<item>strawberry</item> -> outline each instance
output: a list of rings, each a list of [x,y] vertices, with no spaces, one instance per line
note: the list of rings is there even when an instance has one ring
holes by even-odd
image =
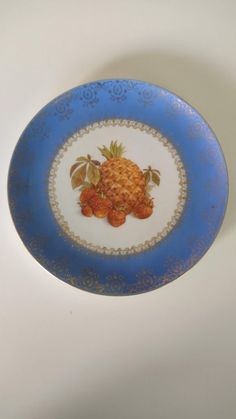
[[[81,210],[83,215],[87,217],[91,217],[93,214],[93,212],[92,208],[88,205],[84,205]]]
[[[97,217],[99,218],[103,218],[107,216],[109,211],[109,209],[103,206],[98,207],[100,206],[97,207],[97,208],[93,210],[93,214]]]
[[[100,218],[106,217],[108,213],[112,206],[112,204],[110,200],[106,198],[103,198],[97,195],[94,195],[89,201],[89,205],[92,207],[94,215]]]
[[[110,224],[114,227],[118,227],[125,223],[126,219],[126,214],[122,211],[117,210],[113,209],[109,211],[108,216],[108,220]]]
[[[87,202],[93,197],[97,195],[97,193],[95,189],[93,188],[86,188],[81,192],[80,197],[80,202],[83,204]]]
[[[150,217],[152,215],[153,209],[153,208],[144,204],[140,204],[135,208],[134,213],[134,214],[137,218],[142,219],[144,219]]]

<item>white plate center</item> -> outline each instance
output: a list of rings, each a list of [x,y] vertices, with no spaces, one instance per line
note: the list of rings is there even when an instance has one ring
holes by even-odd
[[[154,129],[136,122],[115,120],[116,121],[106,121],[87,127],[86,131],[82,130],[69,139],[67,141],[57,155],[53,163],[49,179],[49,195],[52,208],[57,220],[66,234],[80,244],[93,250],[110,254],[122,253],[132,253],[143,250],[155,244],[168,234],[177,222],[183,209],[186,196],[186,177],[184,167],[176,150],[170,142]],[[88,218],[82,215],[78,201],[80,193],[78,189],[72,189],[69,173],[71,168],[77,157],[89,154],[95,159],[103,163],[105,159],[97,148],[104,145],[109,147],[112,140],[116,140],[124,145],[126,150],[124,157],[134,162],[143,170],[149,166],[160,171],[160,185],[152,188],[151,195],[154,199],[154,208],[153,213],[148,219],[138,219],[131,215],[127,216],[125,224],[117,228],[111,227],[106,218],[102,219],[94,217]]]

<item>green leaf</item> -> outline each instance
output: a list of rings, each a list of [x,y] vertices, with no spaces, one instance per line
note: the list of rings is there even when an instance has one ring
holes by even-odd
[[[71,179],[72,188],[74,189],[78,187],[84,182],[86,175],[86,164],[85,164],[79,168],[75,171],[74,172]]]
[[[115,143],[115,157],[121,157],[125,152],[125,148],[122,144],[121,142],[118,146],[117,144],[117,140]]]
[[[106,146],[104,146],[101,148],[98,147],[99,150],[104,157],[108,160],[112,158],[113,157],[112,154]]]
[[[145,179],[146,185],[149,183],[150,179],[150,172],[148,171],[146,171],[144,175]]]
[[[81,156],[83,157],[79,157],[75,160],[77,161],[80,162],[87,162],[88,161],[87,157]]]
[[[117,141],[111,141],[110,147],[110,151],[113,157],[117,156],[116,155],[116,150],[117,146],[116,148]]]
[[[92,184],[86,181],[84,181],[81,186],[79,190],[82,192],[83,190],[87,188],[91,188],[92,186]]]
[[[152,173],[152,180],[158,187],[160,183],[160,177],[157,173],[153,172]]]
[[[110,146],[109,148],[105,146],[101,147],[103,148],[98,148],[102,155],[108,160],[115,157],[121,157],[125,150],[124,146],[121,144],[118,145],[118,143],[116,139],[115,141],[111,141]]]
[[[146,194],[150,199],[151,197],[151,191],[153,190],[154,186],[154,184],[153,183],[149,183],[146,187]]]
[[[78,162],[74,164],[71,166],[70,172],[70,176],[72,176],[72,175],[75,170],[76,169],[82,164],[84,163],[82,162]]]
[[[100,171],[95,165],[91,164],[89,164],[88,169],[87,175],[89,182],[96,186],[98,183],[100,179]]]
[[[126,151],[125,147],[122,145],[122,142],[119,146],[118,156],[122,156]]]
[[[116,148],[116,157],[121,157],[123,148],[122,145],[123,144],[119,144]]]

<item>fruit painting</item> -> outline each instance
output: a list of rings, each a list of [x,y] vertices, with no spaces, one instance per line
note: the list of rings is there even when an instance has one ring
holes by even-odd
[[[81,156],[76,159],[70,170],[70,174],[72,189],[80,189],[79,203],[83,216],[88,217],[106,218],[110,225],[114,227],[118,227],[125,223],[126,219],[129,214],[139,219],[144,219],[149,217],[153,214],[154,201],[151,195],[151,191],[154,186],[159,186],[160,182],[160,171],[149,166],[142,171],[135,162],[124,157],[125,149],[123,145],[117,141],[111,141],[109,148],[105,146],[97,148],[105,160],[101,162],[97,160],[93,159],[91,155]]]

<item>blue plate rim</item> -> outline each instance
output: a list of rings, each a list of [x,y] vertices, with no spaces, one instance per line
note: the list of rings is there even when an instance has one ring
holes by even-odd
[[[37,120],[38,116],[46,109],[57,101],[64,98],[64,97],[77,89],[88,86],[95,85],[102,82],[111,82],[113,83],[117,81],[124,82],[124,81],[138,83],[141,85],[150,86],[161,90],[173,96],[193,110],[209,129],[212,133],[214,137],[214,141],[216,141],[220,151],[220,153],[224,163],[225,177],[225,204],[221,215],[221,219],[217,229],[215,229],[210,245],[205,248],[205,249],[194,263],[186,269],[179,275],[167,282],[168,283],[187,272],[191,269],[192,266],[199,262],[209,249],[219,232],[225,217],[228,202],[229,192],[229,180],[228,171],[224,154],[220,143],[215,133],[202,115],[191,105],[184,99],[173,92],[156,84],[135,79],[123,78],[117,78],[115,79],[103,79],[91,82],[84,83],[67,90],[50,101],[41,109],[34,116],[23,131],[14,149],[9,166],[8,179],[8,200],[10,213],[17,232],[25,246],[31,254],[44,268],[55,276],[57,276],[61,279],[65,280],[49,269],[42,264],[29,249],[18,229],[15,223],[15,215],[12,210],[10,203],[12,192],[11,190],[12,182],[10,174],[10,170],[14,161],[14,157],[21,139],[33,121]],[[83,288],[79,286],[79,288],[91,292],[102,295],[134,295],[149,291],[149,289],[140,289],[136,292],[128,293],[109,293],[103,292],[101,293],[96,290]],[[155,289],[165,284],[161,284],[159,286],[155,286],[151,289]],[[78,286],[79,285],[71,283],[71,285]]]

